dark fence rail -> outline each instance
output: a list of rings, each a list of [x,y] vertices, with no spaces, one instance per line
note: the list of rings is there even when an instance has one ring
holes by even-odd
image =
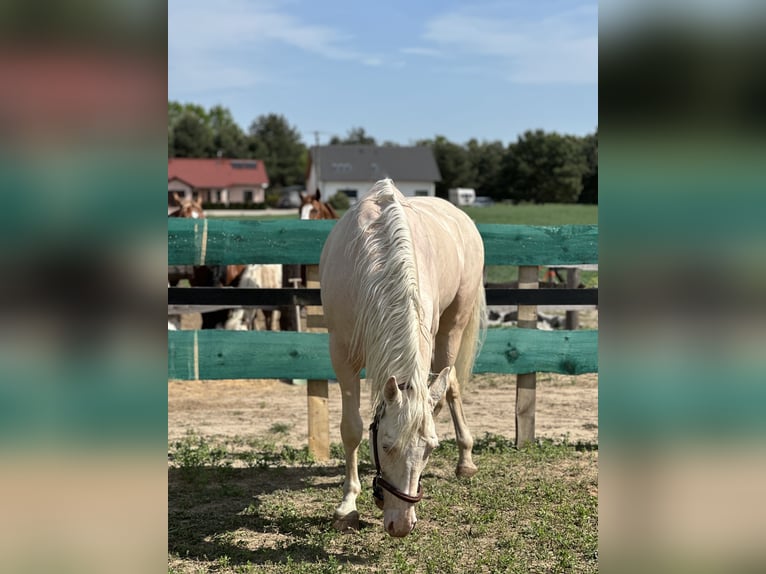
[[[206,305],[220,307],[252,307],[306,305],[321,305],[320,290],[295,288],[267,289],[199,287],[191,288],[168,288],[168,305]],[[511,305],[598,305],[598,289],[571,289],[567,288],[545,289],[519,289],[487,288],[485,292],[488,305],[500,306]]]

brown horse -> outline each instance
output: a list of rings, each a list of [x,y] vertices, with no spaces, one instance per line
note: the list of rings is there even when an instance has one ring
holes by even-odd
[[[321,202],[321,194],[318,188],[313,196],[301,192],[301,199],[302,203],[299,209],[299,216],[301,220],[332,219],[338,219],[339,217],[337,213],[329,203]]]
[[[177,286],[180,280],[187,279],[192,287],[236,286],[247,265],[209,266],[197,266],[183,265],[181,266],[169,266],[168,273],[168,282],[170,286]],[[168,206],[168,217],[174,217],[200,219],[207,218],[200,200],[189,200],[181,197],[178,193],[172,193],[172,201]],[[226,309],[202,313],[202,329],[213,329],[226,322],[229,313]]]
[[[168,209],[168,217],[197,218],[205,218],[205,213],[201,203],[199,200],[188,200],[180,197],[179,194],[174,192],[172,196],[174,204],[169,202]]]

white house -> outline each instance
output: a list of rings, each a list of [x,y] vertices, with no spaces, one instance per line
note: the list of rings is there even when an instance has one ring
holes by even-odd
[[[172,194],[177,193],[186,199],[199,199],[204,203],[222,203],[227,205],[231,203],[254,204],[264,203],[266,190],[269,184],[268,176],[263,161],[250,159],[205,158],[168,158],[168,205],[171,205]]]
[[[363,198],[376,181],[390,177],[404,196],[435,196],[435,182],[441,180],[439,169],[432,152],[428,147],[413,147],[358,145],[330,145],[313,147],[310,152],[306,183],[306,188],[310,193],[318,189],[324,201],[338,193],[345,193],[353,203]]]

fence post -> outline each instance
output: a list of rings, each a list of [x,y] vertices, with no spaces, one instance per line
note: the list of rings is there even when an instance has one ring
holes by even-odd
[[[516,446],[520,447],[529,442],[534,441],[535,437],[536,382],[536,373],[517,374],[515,419],[516,427]],[[539,275],[538,266],[519,266],[518,289],[537,289],[539,285],[538,279]],[[537,329],[537,305],[518,305],[518,328]]]
[[[308,419],[308,441],[309,451],[317,461],[329,460],[329,385],[326,379],[318,380],[310,378],[307,383]],[[321,306],[307,306],[307,332],[324,330],[324,318]],[[306,267],[306,288],[319,288],[319,274],[317,265],[311,265]]]
[[[580,280],[580,270],[574,266],[567,269],[567,288],[578,288]],[[579,313],[575,310],[570,310],[566,312],[565,326],[567,330],[577,330],[579,327]]]

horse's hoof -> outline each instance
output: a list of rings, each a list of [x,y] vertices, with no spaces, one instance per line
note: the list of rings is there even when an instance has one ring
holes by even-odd
[[[469,478],[476,474],[478,468],[473,464],[464,464],[462,465],[458,465],[456,469],[455,473],[457,477],[465,478]]]
[[[346,532],[359,530],[359,515],[357,511],[352,511],[352,512],[342,517],[336,516],[333,522],[333,526],[337,531]]]

